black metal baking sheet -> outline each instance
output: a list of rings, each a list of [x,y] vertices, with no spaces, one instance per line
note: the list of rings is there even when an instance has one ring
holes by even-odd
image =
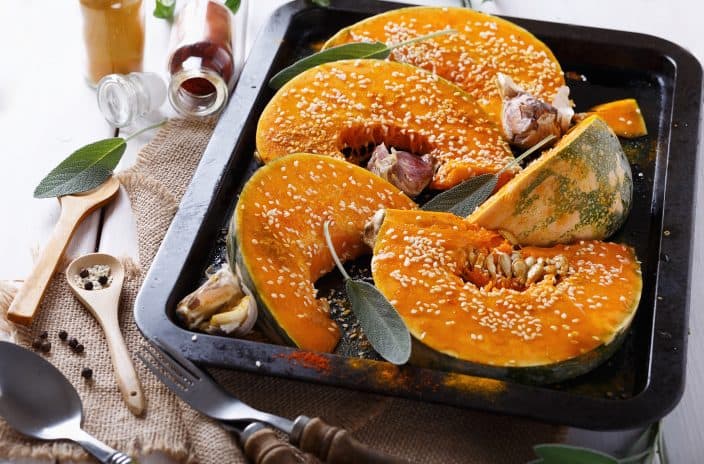
[[[642,264],[644,284],[641,303],[628,338],[614,357],[596,370],[562,384],[537,387],[485,379],[410,366],[396,367],[382,361],[332,354],[323,355],[328,368],[305,362],[298,349],[261,342],[192,333],[176,325],[173,315],[177,302],[201,283],[204,269],[221,255],[223,233],[243,183],[258,166],[253,157],[257,118],[274,93],[266,84],[271,75],[312,50],[310,46],[329,37],[339,29],[370,15],[406,5],[366,0],[338,0],[328,9],[316,8],[301,0],[284,5],[274,14],[256,42],[229,103],[221,118],[137,299],[134,316],[145,337],[159,337],[196,362],[261,373],[520,416],[591,429],[617,429],[645,425],[665,415],[675,406],[683,392],[690,288],[695,181],[703,71],[694,57],[676,44],[647,35],[514,18],[509,18],[541,38],[553,51],[565,70],[586,76],[587,80],[568,80],[578,111],[612,99],[634,97],[639,101],[650,133],[647,137],[623,142],[634,172],[634,205],[627,222],[612,240],[634,245]]]

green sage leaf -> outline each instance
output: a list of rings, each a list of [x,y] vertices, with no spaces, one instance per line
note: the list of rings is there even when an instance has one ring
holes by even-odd
[[[459,215],[455,210],[460,210],[469,209],[472,204],[476,204],[470,211],[470,212],[486,200],[496,186],[498,178],[495,174],[484,174],[467,180],[456,186],[437,195],[421,207],[422,210],[444,212],[452,212]]]
[[[299,74],[311,68],[325,63],[347,59],[352,59],[373,58],[384,59],[389,55],[390,51],[384,43],[380,42],[361,42],[345,44],[327,49],[304,58],[285,68],[274,76],[269,82],[270,87],[277,89],[281,87],[287,82]]]
[[[303,72],[316,66],[330,62],[338,61],[348,59],[386,59],[393,49],[405,46],[414,43],[430,39],[438,36],[456,33],[456,31],[451,29],[447,29],[422,36],[389,46],[381,42],[359,42],[344,44],[321,51],[304,58],[285,68],[270,79],[269,86],[277,90],[294,77]]]
[[[233,14],[236,14],[239,9],[241,5],[241,0],[225,0],[224,5],[229,8]]]
[[[364,281],[352,279],[345,270],[333,246],[329,231],[329,222],[325,221],[323,228],[324,236],[329,250],[335,263],[345,280],[345,287],[352,311],[359,321],[367,338],[372,346],[383,358],[392,363],[398,365],[404,364],[409,360],[411,352],[411,340],[410,333],[403,320],[396,310],[381,292],[372,285]]]
[[[110,176],[120,160],[126,149],[126,140],[119,137],[101,140],[85,146],[75,151],[55,168],[39,183],[34,192],[34,198],[49,198],[84,192],[99,186]]]
[[[562,444],[540,444],[533,447],[535,452],[541,459],[533,461],[530,464],[563,464],[567,463],[574,464],[619,464],[619,460],[607,454],[585,448]]]
[[[154,9],[153,14],[156,18],[165,19],[170,21],[173,20],[175,9],[176,0],[156,0]]]
[[[330,5],[330,1],[328,0],[311,0],[311,4],[312,3],[315,5],[322,7],[329,7]]]
[[[392,363],[398,365],[404,364],[409,360],[411,352],[411,339],[410,334],[404,322],[396,310],[376,287],[364,281],[349,279],[345,282],[346,291],[351,304],[351,308],[358,320],[372,346],[383,358]]]

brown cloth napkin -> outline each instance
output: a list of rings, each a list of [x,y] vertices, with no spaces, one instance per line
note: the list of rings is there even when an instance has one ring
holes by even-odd
[[[300,382],[233,371],[213,370],[213,375],[243,400],[255,407],[290,418],[303,414],[322,417],[330,423],[346,427],[359,439],[375,448],[422,463],[521,463],[533,458],[532,444],[560,441],[562,434],[561,428],[520,419]],[[97,323],[71,294],[63,274],[57,274],[50,285],[39,315],[27,335],[17,338],[24,345],[44,330],[48,331],[53,347],[47,358],[67,376],[83,399],[86,430],[115,448],[136,456],[160,450],[181,463],[245,463],[233,437],[212,421],[200,415],[174,396],[135,359],[135,364],[148,401],[146,414],[138,419],[128,412],[115,383],[107,346]],[[214,127],[214,121],[171,120],[142,151],[135,166],[118,175],[131,200],[137,223],[140,267],[130,263],[122,295],[120,321],[129,350],[133,355],[146,343],[133,321],[133,305],[147,268],[152,261]],[[12,459],[33,457],[64,461],[86,459],[86,454],[77,446],[67,442],[45,443],[23,438],[0,419],[0,457]],[[63,329],[86,346],[84,354],[74,354],[56,335]],[[94,369],[93,379],[87,382],[79,373],[84,366]]]

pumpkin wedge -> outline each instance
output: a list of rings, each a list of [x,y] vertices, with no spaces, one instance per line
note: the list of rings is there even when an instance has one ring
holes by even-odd
[[[617,137],[605,122],[597,116],[592,115],[580,122],[550,150],[542,155],[504,186],[469,216],[468,221],[489,229],[505,231],[517,244],[547,246],[557,243],[569,243],[580,239],[601,240],[613,234],[625,221],[631,206],[633,184],[630,166]]]
[[[415,208],[415,204],[394,186],[364,169],[341,160],[310,154],[294,154],[273,161],[255,172],[244,187],[237,203],[228,234],[228,252],[230,263],[237,263],[246,284],[256,294],[260,311],[258,324],[273,341],[319,352],[331,352],[341,336],[338,327],[330,318],[327,302],[316,298],[315,281],[335,267],[323,237],[323,222],[331,220],[332,240],[337,254],[344,260],[354,258],[369,250],[362,240],[365,224],[379,208]]]
[[[387,210],[375,243],[372,269],[375,285],[394,305],[414,338],[411,362],[432,368],[532,383],[552,383],[582,374],[602,363],[619,347],[638,307],[642,286],[640,267],[632,249],[624,245],[597,241],[583,241],[570,245],[557,245],[549,248],[525,247],[517,250],[498,233],[484,229],[452,214],[417,211]]]
[[[596,114],[602,118],[612,129],[618,136],[626,138],[635,138],[647,135],[647,129],[639,105],[635,99],[630,98],[610,102],[595,106],[588,111],[588,114]]]
[[[265,162],[296,152],[307,152],[343,158],[351,153],[369,154],[379,144],[421,155],[430,154],[437,166],[430,188],[442,190],[451,187],[470,177],[498,171],[512,160],[513,156],[499,129],[469,95],[453,84],[426,71],[406,64],[375,60],[347,60],[320,65],[298,75],[281,88],[265,108],[258,123],[256,143],[260,158]],[[502,174],[501,184],[513,176],[513,171]]]
[[[498,72],[508,75],[525,91],[547,102],[551,102],[559,87],[565,85],[563,73],[558,62],[548,47],[526,30],[506,20],[465,8],[412,7],[394,10],[374,16],[343,29],[326,42],[324,49],[350,42],[375,41],[393,44],[448,28],[456,30],[456,34],[446,35],[398,48],[392,52],[390,59],[412,64],[433,72],[457,84],[471,94],[495,120],[500,125],[501,99],[495,81]]]

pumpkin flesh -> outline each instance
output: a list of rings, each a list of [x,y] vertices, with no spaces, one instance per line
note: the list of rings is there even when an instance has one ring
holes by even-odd
[[[603,240],[615,232],[624,223],[629,211],[632,198],[633,183],[630,166],[617,137],[605,122],[597,116],[590,116],[578,124],[550,150],[542,155],[504,186],[469,216],[468,221],[492,230],[502,230],[510,233],[518,244],[548,246],[557,243],[568,243],[578,240]]]
[[[457,361],[451,368],[473,372],[471,364],[512,369],[541,368],[540,381],[555,381],[583,373],[587,367],[594,367],[594,362],[566,370],[555,369],[547,378],[545,372],[568,361],[594,353],[597,349],[616,343],[630,324],[638,305],[642,286],[639,264],[632,249],[623,245],[596,241],[585,241],[548,248],[524,247],[517,251],[498,233],[484,229],[451,214],[420,211],[388,210],[375,243],[372,270],[376,287],[393,303],[414,337],[423,347]],[[488,255],[497,256],[503,254],[517,253],[523,261],[544,259],[545,267],[541,276],[532,282],[521,281],[512,269],[510,277],[498,270],[492,278]],[[548,269],[548,263],[563,261],[567,266],[561,270]],[[472,264],[471,253],[488,256],[479,265],[477,256]],[[496,371],[484,370],[483,375],[496,376]]]
[[[265,163],[282,156],[302,151],[340,158],[350,151],[369,153],[379,144],[420,155],[430,154],[438,167],[429,187],[439,190],[447,189],[473,176],[498,172],[512,160],[513,156],[498,127],[470,96],[453,84],[421,69],[404,64],[377,60],[344,60],[318,66],[301,73],[281,88],[268,104],[259,119],[256,141],[259,156]],[[500,184],[506,182],[517,170],[510,170],[501,175]]]
[[[324,49],[350,42],[375,41],[393,44],[446,29],[454,29],[458,33],[441,36],[395,49],[390,56],[392,60],[409,63],[435,73],[444,78],[455,83],[472,95],[497,124],[501,124],[500,118],[502,101],[495,82],[497,73],[504,73],[527,92],[547,102],[551,102],[559,87],[565,85],[564,77],[558,62],[548,47],[525,29],[500,18],[465,8],[410,7],[394,10],[374,16],[343,29],[326,42]]]
[[[369,250],[361,240],[365,224],[379,208],[414,208],[415,204],[394,186],[367,171],[344,161],[310,154],[295,154],[274,161],[256,171],[242,190],[232,221],[228,250],[231,264],[237,262],[246,281],[255,292],[264,315],[264,329],[272,340],[297,346],[310,351],[329,352],[335,348],[340,336],[339,328],[330,318],[327,302],[316,298],[315,281],[334,268],[334,263],[325,243],[322,223],[331,220],[332,242],[341,260],[352,259]]]
[[[588,111],[588,114],[595,114],[599,116],[608,124],[617,136],[627,138],[634,138],[647,135],[647,129],[640,109],[636,100],[631,98],[614,101],[595,106]]]

